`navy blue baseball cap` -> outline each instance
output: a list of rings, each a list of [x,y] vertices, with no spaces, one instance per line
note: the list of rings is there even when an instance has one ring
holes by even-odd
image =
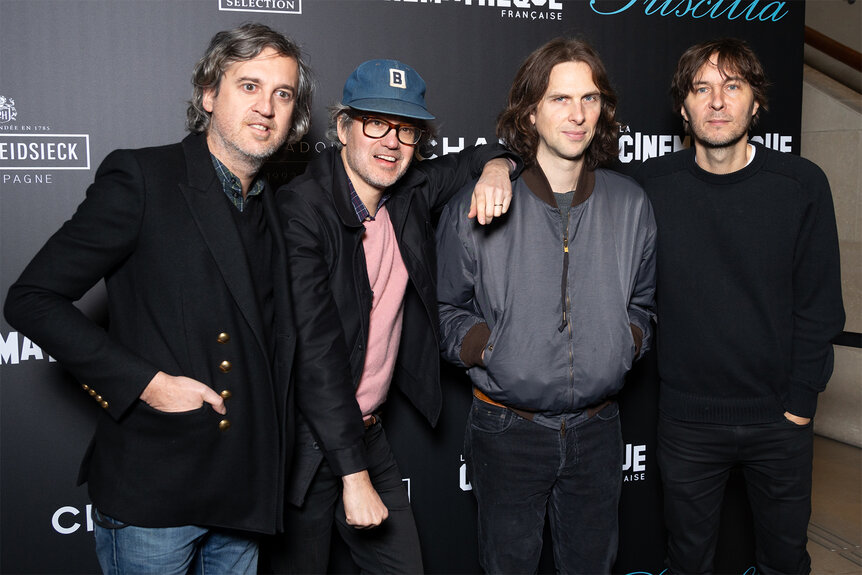
[[[397,60],[376,59],[364,62],[357,67],[349,77],[344,86],[341,104],[358,110],[432,121],[435,117],[427,110],[425,99],[426,84],[419,74],[411,67]]]

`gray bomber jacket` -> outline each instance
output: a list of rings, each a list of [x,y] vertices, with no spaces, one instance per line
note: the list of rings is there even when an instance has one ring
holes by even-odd
[[[654,314],[656,226],[646,193],[629,177],[607,170],[583,171],[566,222],[541,169],[535,165],[516,180],[509,213],[485,228],[467,219],[471,186],[465,188],[446,206],[437,229],[438,265],[438,294],[442,354],[448,361],[468,368],[472,383],[491,398],[507,406],[550,414],[570,413],[595,404],[619,391],[635,358],[650,346]]]

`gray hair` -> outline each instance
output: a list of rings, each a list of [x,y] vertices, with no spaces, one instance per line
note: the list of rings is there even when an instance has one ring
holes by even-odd
[[[329,116],[329,121],[327,130],[324,137],[339,150],[342,146],[337,131],[338,123],[341,116],[352,117],[355,113],[353,108],[339,104],[335,104],[328,108]],[[350,124],[345,124],[345,128],[349,129]]]
[[[295,60],[298,66],[299,78],[291,127],[287,139],[287,143],[296,143],[308,132],[311,120],[311,104],[314,87],[314,80],[309,67],[303,62],[298,45],[284,35],[262,24],[256,23],[246,23],[234,29],[219,32],[214,35],[206,52],[196,65],[192,74],[193,96],[187,109],[187,129],[194,133],[202,133],[208,131],[211,114],[203,108],[203,98],[205,90],[214,89],[217,95],[225,71],[231,64],[250,60],[256,57],[266,48],[271,48],[281,55]]]

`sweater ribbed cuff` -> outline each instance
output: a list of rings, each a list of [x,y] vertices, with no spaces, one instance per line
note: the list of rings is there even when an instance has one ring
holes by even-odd
[[[478,323],[471,327],[465,335],[462,341],[460,356],[461,360],[466,367],[472,367],[477,365],[484,366],[482,359],[482,354],[490,336],[490,330],[487,324],[483,322]]]
[[[638,358],[640,355],[643,339],[643,332],[641,328],[632,323],[631,322],[630,327],[634,342],[635,346],[635,352],[634,357]]]
[[[786,399],[785,410],[790,413],[797,416],[807,418],[813,418],[815,414],[816,410],[819,393],[815,391],[799,386],[795,386],[791,385],[790,391]]]

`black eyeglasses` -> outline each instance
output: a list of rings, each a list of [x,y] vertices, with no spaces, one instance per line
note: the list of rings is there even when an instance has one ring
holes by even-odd
[[[392,129],[396,129],[396,135],[399,142],[405,145],[413,146],[417,144],[421,138],[424,130],[412,125],[392,123],[381,118],[370,116],[361,116],[364,135],[370,138],[377,139],[385,137]]]

